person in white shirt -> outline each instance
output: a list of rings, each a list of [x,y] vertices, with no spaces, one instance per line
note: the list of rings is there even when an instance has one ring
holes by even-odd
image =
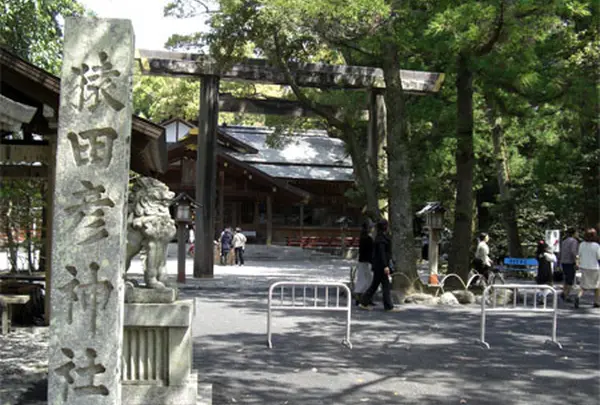
[[[475,255],[474,264],[475,270],[488,282],[490,275],[490,271],[492,267],[493,263],[489,255],[489,247],[487,243],[489,241],[489,237],[487,233],[483,232],[478,237],[479,242],[476,251]]]
[[[235,255],[235,264],[240,266],[244,266],[244,254],[245,246],[247,239],[245,235],[241,232],[241,228],[237,227],[235,231],[235,234],[233,238],[233,244]]]
[[[584,241],[580,243],[578,252],[579,260],[579,267],[582,275],[580,285],[581,288],[575,300],[575,308],[579,308],[580,298],[586,290],[594,290],[594,308],[600,307],[600,245],[597,241],[597,233],[595,229],[591,228],[584,233]]]

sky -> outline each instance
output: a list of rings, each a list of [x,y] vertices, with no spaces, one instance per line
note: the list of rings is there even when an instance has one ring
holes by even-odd
[[[120,18],[132,20],[135,35],[136,49],[162,50],[169,36],[175,33],[184,34],[200,31],[205,27],[206,16],[201,16],[189,19],[168,18],[163,16],[163,9],[169,0],[79,0],[86,8],[95,12],[98,17],[109,18]]]

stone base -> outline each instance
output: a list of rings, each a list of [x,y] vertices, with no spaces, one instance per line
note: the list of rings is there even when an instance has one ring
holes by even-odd
[[[122,390],[123,404],[132,405],[212,405],[212,384],[198,384],[197,377],[197,373],[191,373],[185,385],[173,386],[163,386],[135,383],[122,383]]]
[[[167,304],[172,303],[177,300],[178,293],[176,288],[164,288],[158,289],[134,287],[130,284],[126,284],[125,297],[125,303],[165,303]]]

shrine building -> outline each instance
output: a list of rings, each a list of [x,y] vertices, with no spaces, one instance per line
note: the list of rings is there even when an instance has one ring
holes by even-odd
[[[275,129],[264,127],[224,125],[217,127],[217,196],[215,218],[215,239],[225,226],[240,227],[248,237],[250,243],[300,245],[304,239],[304,245],[339,246],[343,224],[349,224],[343,231],[345,237],[358,236],[361,217],[361,207],[351,206],[344,193],[354,186],[352,163],[342,140],[328,136],[327,132],[322,130],[307,130],[280,137],[277,146],[270,145],[268,139]],[[177,193],[184,192],[193,197],[195,193],[196,176],[196,144],[197,128],[187,121],[175,118],[162,123],[165,128],[168,148],[168,170],[158,177]]]

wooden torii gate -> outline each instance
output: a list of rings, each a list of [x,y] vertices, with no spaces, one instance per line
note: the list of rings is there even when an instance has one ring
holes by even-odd
[[[284,85],[289,85],[283,71],[262,59],[247,59],[242,62],[234,64],[224,71],[214,59],[205,55],[163,51],[137,50],[142,74],[177,77],[199,77],[201,83],[197,146],[196,173],[196,200],[199,204],[196,213],[196,245],[194,263],[194,277],[213,277],[214,221],[214,214],[216,195],[216,139],[219,105],[219,80],[246,81]],[[305,63],[291,63],[289,67],[295,81],[301,87],[313,87],[327,89],[369,89],[369,130],[368,155],[371,163],[376,164],[379,141],[386,138],[385,121],[385,105],[383,99],[385,83],[382,69],[370,67]],[[399,70],[403,88],[408,93],[421,95],[438,92],[444,79],[444,74],[407,70]],[[252,104],[253,109],[270,110],[263,102],[260,107],[248,100],[232,100],[228,98],[227,103],[229,112]],[[304,114],[304,110],[292,106],[291,112]],[[279,100],[289,108],[289,101]]]

